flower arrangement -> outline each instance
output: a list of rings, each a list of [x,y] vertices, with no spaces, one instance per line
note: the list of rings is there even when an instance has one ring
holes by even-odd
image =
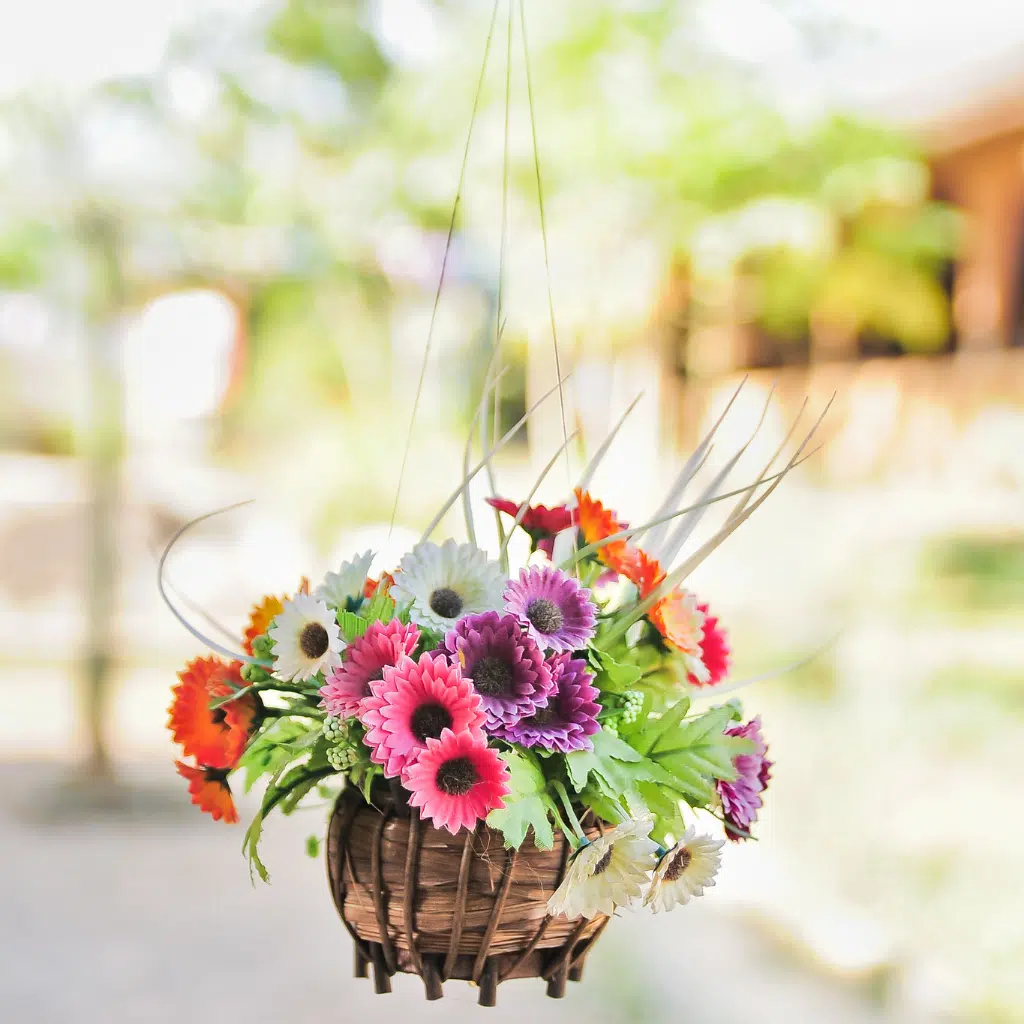
[[[750,839],[770,777],[771,762],[759,718],[745,719],[738,699],[722,700],[731,657],[727,632],[707,604],[683,585],[688,574],[759,506],[802,457],[813,430],[779,472],[770,473],[774,458],[748,486],[723,492],[724,481],[745,447],[729,461],[696,503],[678,508],[686,487],[704,463],[716,425],[687,462],[652,521],[632,529],[590,493],[587,485],[607,443],[567,502],[551,509],[492,497],[502,550],[495,560],[473,542],[422,540],[387,572],[371,577],[372,551],[357,555],[312,590],[305,581],[294,595],[269,596],[254,608],[242,639],[245,655],[196,658],[180,674],[170,710],[170,729],[185,758],[177,764],[196,806],[227,823],[238,820],[229,779],[243,775],[245,789],[264,779],[262,805],[245,835],[244,850],[255,873],[268,878],[258,847],[263,824],[273,809],[289,815],[308,795],[344,799],[377,812],[385,805],[417,823],[407,834],[411,852],[421,829],[431,829],[435,850],[456,836],[455,863],[477,834],[497,834],[509,854],[564,848],[565,855],[539,912],[545,921],[596,922],[640,901],[656,913],[687,903],[715,883],[725,842]],[[677,566],[680,553],[707,507],[731,496],[738,500],[713,535]],[[412,969],[428,974],[415,940],[415,896],[404,904]],[[344,911],[343,889],[359,874],[344,849],[331,873]],[[509,564],[509,539],[516,528],[527,533],[531,553],[516,572]],[[388,912],[375,904],[377,939],[391,945]],[[362,932],[347,921],[364,962],[375,957]],[[386,888],[378,851],[370,894]],[[561,969],[568,969],[580,931],[572,931]],[[406,884],[415,887],[415,852],[408,853]],[[486,960],[483,951],[465,976],[478,980]],[[403,965],[393,946],[386,973]],[[472,529],[465,477],[460,488]]]

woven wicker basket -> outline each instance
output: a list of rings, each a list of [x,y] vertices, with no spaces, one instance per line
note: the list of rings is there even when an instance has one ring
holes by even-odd
[[[540,977],[546,980],[548,996],[563,997],[567,980],[581,980],[583,960],[607,923],[606,916],[575,921],[547,916],[545,903],[562,879],[570,849],[560,832],[551,851],[540,850],[528,839],[518,851],[506,850],[500,833],[480,823],[476,830],[453,835],[421,821],[417,813],[387,789],[374,792],[370,805],[352,788],[340,795],[329,826],[326,855],[329,880],[336,907],[355,944],[355,976],[366,977],[371,966],[377,993],[390,992],[390,977],[398,971],[422,976],[428,1000],[443,997],[442,982],[450,978],[469,980],[480,986],[480,1005],[495,1006],[497,985],[508,978]]]

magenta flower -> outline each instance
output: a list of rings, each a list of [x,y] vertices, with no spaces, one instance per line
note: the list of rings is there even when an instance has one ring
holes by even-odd
[[[481,699],[489,730],[518,721],[546,704],[553,687],[550,671],[538,646],[521,628],[515,616],[484,612],[461,619],[447,634],[444,641],[446,649],[459,664],[465,676],[472,681]]]
[[[548,565],[535,565],[521,570],[518,579],[509,581],[503,595],[507,612],[517,617],[524,628],[541,649],[550,649],[556,652],[580,650],[594,636],[596,625],[596,609],[590,597],[590,591],[580,587],[577,581],[555,567]]]
[[[493,731],[498,738],[527,747],[539,746],[566,754],[572,751],[593,749],[593,744],[589,737],[601,729],[597,717],[600,707],[597,701],[598,691],[592,682],[593,678],[584,660],[571,658],[570,653],[561,653],[547,658],[555,688],[549,699],[547,706],[513,724],[504,726]]]
[[[459,734],[469,733],[480,743],[486,742],[482,729],[485,719],[479,696],[468,679],[463,678],[460,668],[438,654],[424,653],[417,662],[403,656],[395,667],[384,667],[382,681],[371,684],[372,694],[362,702],[361,720],[367,731],[363,741],[371,748],[371,760],[384,766],[385,777],[397,777],[426,747],[428,740],[437,738],[447,729]]]
[[[504,808],[503,799],[510,791],[508,767],[495,750],[488,747],[484,738],[468,732],[455,733],[446,728],[437,739],[431,738],[426,741],[426,747],[404,773],[402,781],[411,794],[409,805],[420,808],[421,816],[432,820],[436,828],[444,827],[454,834],[464,827],[471,828],[492,810]]]
[[[696,608],[704,614],[703,637],[700,643],[700,659],[709,674],[709,678],[703,682],[690,672],[687,682],[696,686],[713,686],[722,680],[728,673],[730,661],[730,649],[726,632],[716,616],[711,615],[707,604],[701,602]]]
[[[319,692],[329,715],[343,719],[360,714],[363,700],[370,696],[372,683],[383,679],[383,668],[395,666],[401,656],[411,656],[421,635],[415,624],[404,625],[397,618],[388,623],[375,622],[370,625],[365,634],[352,642],[343,652],[343,663],[333,671]]]
[[[749,837],[750,828],[756,820],[763,801],[760,794],[765,790],[770,777],[772,762],[767,759],[767,746],[762,736],[760,717],[758,716],[744,724],[731,727],[725,731],[727,735],[741,736],[753,742],[755,749],[752,753],[739,755],[733,760],[739,777],[729,782],[719,780],[716,785],[721,800],[728,838],[735,841]]]

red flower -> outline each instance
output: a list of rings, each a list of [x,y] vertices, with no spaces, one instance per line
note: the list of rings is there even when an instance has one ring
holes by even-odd
[[[727,675],[730,662],[730,651],[726,631],[721,627],[719,618],[711,615],[707,604],[701,603],[698,608],[705,616],[703,638],[701,642],[701,659],[710,677],[703,683],[691,673],[688,678],[689,684],[711,686],[717,684]]]
[[[543,505],[529,506],[519,524],[531,537],[533,550],[541,549],[551,558],[554,536],[579,521],[578,513],[563,504],[549,508]],[[514,519],[524,506],[504,498],[492,497],[485,499],[492,507]]]
[[[226,823],[232,824],[239,821],[225,770],[206,767],[195,767],[176,760],[175,764],[179,774],[189,782],[188,789],[192,798],[191,802],[210,815],[216,820],[222,820]]]

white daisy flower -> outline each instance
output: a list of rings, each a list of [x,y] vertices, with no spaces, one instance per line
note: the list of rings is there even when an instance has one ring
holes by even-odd
[[[394,575],[395,582],[390,591],[392,598],[400,605],[411,603],[411,620],[417,624],[433,631],[446,632],[464,615],[502,609],[504,591],[507,581],[498,563],[489,561],[485,553],[471,544],[458,544],[450,538],[440,546],[429,542],[421,542],[405,555]]]
[[[571,920],[581,916],[591,918],[600,913],[611,915],[618,906],[625,906],[642,894],[642,886],[647,882],[657,844],[648,837],[653,823],[648,819],[624,822],[582,848],[573,855],[562,883],[548,901],[547,910],[551,916],[564,915]]]
[[[276,616],[268,634],[273,642],[274,667],[273,674],[281,680],[307,680],[322,670],[326,672],[341,664],[341,652],[344,646],[334,614],[324,603],[307,594],[300,593],[285,603],[283,611]]]
[[[349,599],[362,597],[364,587],[374,555],[373,550],[368,550],[349,561],[343,562],[337,573],[327,572],[323,582],[313,593],[314,598],[325,603],[330,607],[344,610]]]
[[[662,856],[654,872],[652,883],[644,899],[644,904],[651,907],[654,912],[672,909],[676,904],[685,905],[693,897],[702,895],[705,887],[714,886],[721,861],[721,849],[724,845],[724,840],[716,840],[706,835],[695,835],[692,825],[677,843]]]

